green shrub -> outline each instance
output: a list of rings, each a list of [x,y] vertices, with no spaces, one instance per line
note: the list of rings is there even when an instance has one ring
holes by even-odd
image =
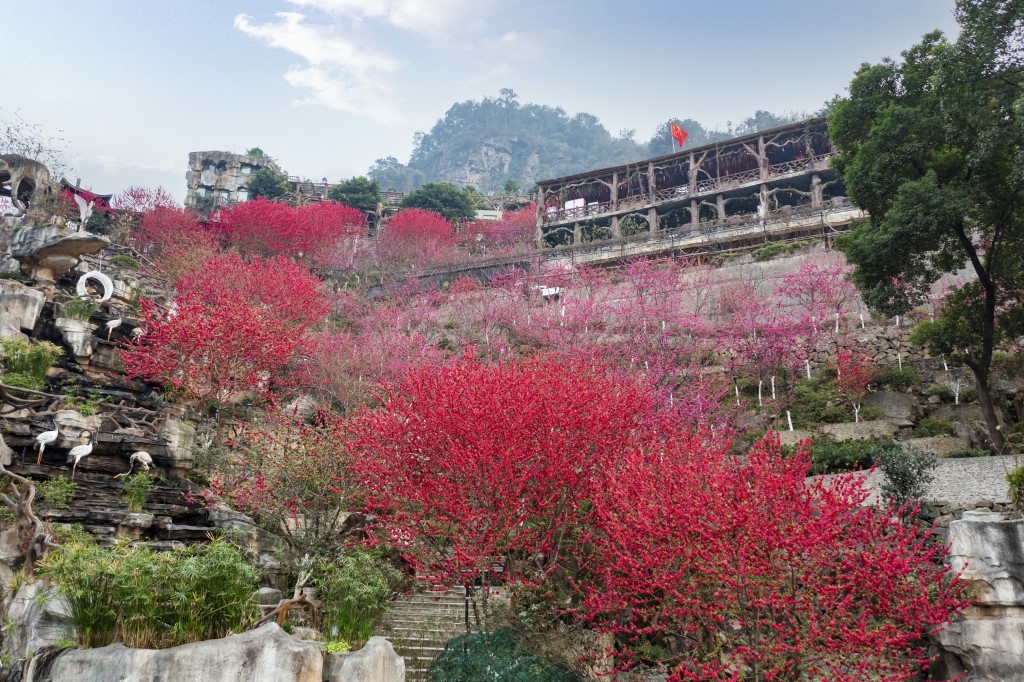
[[[751,253],[752,257],[755,261],[761,261],[768,260],[784,253],[793,253],[802,248],[808,246],[815,244],[815,240],[803,240],[794,242],[779,242],[767,244],[755,250]]]
[[[82,321],[88,321],[97,307],[91,298],[70,298],[63,303],[63,311],[64,317]]]
[[[917,369],[911,366],[905,366],[901,368],[897,367],[889,367],[882,371],[875,384],[886,390],[898,392],[906,392],[921,383],[921,378]]]
[[[933,418],[926,418],[920,420],[914,428],[914,435],[917,437],[925,437],[949,435],[951,431],[951,426],[947,421]]]
[[[62,478],[54,478],[38,484],[40,492],[48,507],[52,509],[66,508],[73,498],[76,487],[76,483]]]
[[[752,428],[745,431],[741,436],[739,440],[745,451],[747,450],[757,442],[761,441],[766,434],[765,429]]]
[[[5,374],[0,374],[0,382],[9,386],[27,389],[35,391],[42,391],[46,389],[46,384],[45,380],[25,373],[7,373]]]
[[[139,262],[131,256],[126,254],[119,254],[110,258],[108,262],[111,265],[117,267],[134,269],[139,267]]]
[[[968,458],[985,457],[990,456],[990,452],[984,449],[966,448],[953,450],[943,455],[943,457],[949,459]]]
[[[323,649],[325,653],[342,653],[350,651],[351,647],[347,641],[339,640],[325,643]]]
[[[434,682],[464,682],[490,680],[505,682],[582,682],[582,678],[570,671],[553,665],[533,654],[522,649],[510,630],[504,629],[495,632],[464,635],[451,640],[430,666],[430,679]]]
[[[938,396],[944,400],[953,398],[953,391],[951,387],[945,384],[933,384],[926,389],[925,393],[930,396]]]
[[[322,629],[331,639],[340,638],[354,643],[364,641],[372,636],[375,624],[387,608],[389,600],[398,590],[404,579],[404,575],[380,555],[364,549],[353,549],[340,555],[331,561],[321,560],[315,568],[310,584],[317,588],[322,611]]]
[[[1011,499],[1018,510],[1024,509],[1024,465],[1021,465],[1006,474],[1006,480],[1009,485],[1009,492]]]
[[[871,421],[884,418],[887,414],[884,408],[873,406],[862,407],[860,414],[860,421]]]
[[[746,377],[736,379],[735,383],[742,395],[756,398],[758,390],[758,380]],[[770,388],[768,394],[770,397]]]
[[[813,426],[822,422],[822,414],[828,407],[828,403],[835,401],[837,397],[834,386],[831,380],[825,377],[816,377],[810,380],[801,380],[796,383],[793,390],[793,402],[791,413],[796,428],[805,428]]]
[[[819,436],[814,438],[811,449],[812,473],[817,474],[827,474],[868,468],[873,464],[879,451],[892,444],[890,440],[872,440],[836,441],[827,437]]]
[[[909,502],[921,498],[934,477],[934,471],[938,464],[938,458],[935,454],[910,446],[893,445],[882,449],[877,453],[877,461],[879,468],[885,476],[885,480],[880,489],[883,497],[896,507],[900,507]]]
[[[114,640],[118,624],[118,610],[121,595],[115,590],[115,565],[118,559],[114,551],[94,545],[80,544],[66,544],[50,552],[42,564],[42,574],[56,583],[68,606],[76,631],[76,641],[82,647],[99,647],[111,644]]]
[[[836,406],[822,408],[819,415],[819,420],[825,423],[844,423],[853,421],[853,415],[851,410]],[[863,417],[863,409],[862,414]]]
[[[123,479],[123,484],[127,502],[127,507],[129,512],[141,512],[156,482],[154,477],[146,471],[139,471]]]
[[[0,342],[0,355],[4,368],[3,383],[38,390],[44,387],[46,374],[63,353],[60,347],[52,343],[44,341],[30,341],[19,338],[2,338]]]
[[[249,628],[258,616],[257,607],[251,596],[258,584],[258,571],[237,548],[224,541],[214,540],[211,544],[164,552],[154,552],[146,547],[121,544],[110,547],[70,542],[50,552],[42,564],[42,574],[56,584],[67,602],[76,628],[79,644],[86,647],[102,646],[119,640],[129,646],[158,648],[225,636]]]

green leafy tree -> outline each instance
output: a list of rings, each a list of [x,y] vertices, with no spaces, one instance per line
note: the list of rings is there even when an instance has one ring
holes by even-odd
[[[380,183],[376,180],[371,180],[363,176],[349,179],[331,188],[328,193],[328,198],[332,201],[343,203],[366,212],[375,212],[378,204],[381,200]]]
[[[402,208],[419,208],[443,215],[447,219],[454,222],[459,222],[473,219],[475,215],[475,208],[472,194],[450,183],[427,183],[403,199]]]
[[[271,168],[262,168],[253,173],[248,184],[249,198],[264,197],[271,200],[278,200],[288,192],[289,188],[286,174]]]
[[[951,291],[941,317],[918,332],[918,338],[968,366],[976,377],[979,401],[993,446],[1000,449],[1005,443],[989,385],[993,351],[1001,340],[1021,336],[1021,292],[1024,281],[1024,58],[1020,45],[1020,28],[1024,18],[1024,4],[1005,0],[958,0],[955,11],[962,35],[952,44],[936,31],[895,59],[861,67],[850,85],[850,96],[836,102],[829,116],[829,136],[840,153],[833,163],[844,179],[850,199],[870,213],[870,219],[858,225],[841,243],[850,261],[857,266],[853,277],[868,305],[886,315],[900,314],[920,302],[940,275],[969,267],[976,279]]]

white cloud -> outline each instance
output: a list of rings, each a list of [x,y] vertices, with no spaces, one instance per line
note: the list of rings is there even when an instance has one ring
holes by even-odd
[[[545,30],[530,32],[509,30],[492,40],[478,42],[473,48],[473,63],[478,64],[478,69],[465,79],[466,84],[476,88],[493,84],[501,79],[519,74],[528,64],[537,62],[545,56],[548,44],[557,44],[561,34],[554,30]]]
[[[493,2],[489,0],[286,0],[291,4],[315,9],[350,18],[382,20],[397,28],[442,39],[449,38],[439,33],[458,28],[463,31],[476,22]]]
[[[293,12],[275,13],[275,20],[264,24],[254,23],[247,15],[241,14],[235,17],[234,26],[243,33],[262,40],[273,47],[284,49],[306,60],[307,65],[291,67],[284,76],[288,84],[311,91],[310,97],[296,101],[296,104],[321,104],[338,110],[367,116],[381,123],[400,123],[406,120],[389,99],[385,75],[397,71],[401,62],[386,54],[379,53],[360,45],[341,33],[336,27],[307,23],[304,15]]]

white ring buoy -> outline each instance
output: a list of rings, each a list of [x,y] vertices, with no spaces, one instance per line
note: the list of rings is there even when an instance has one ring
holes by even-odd
[[[93,279],[103,287],[103,293],[99,301],[101,303],[110,299],[114,292],[114,286],[110,278],[99,270],[94,270],[86,273],[79,278],[76,287],[76,292],[79,297],[89,297],[89,293],[85,285],[89,279]]]

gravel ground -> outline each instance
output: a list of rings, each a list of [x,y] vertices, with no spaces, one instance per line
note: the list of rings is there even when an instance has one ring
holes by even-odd
[[[987,457],[941,460],[934,479],[925,496],[926,501],[939,501],[957,503],[972,503],[981,500],[1003,503],[1010,501],[1005,474],[1024,462],[1024,455],[1004,455]],[[877,490],[885,476],[877,469],[867,478],[868,485]]]

